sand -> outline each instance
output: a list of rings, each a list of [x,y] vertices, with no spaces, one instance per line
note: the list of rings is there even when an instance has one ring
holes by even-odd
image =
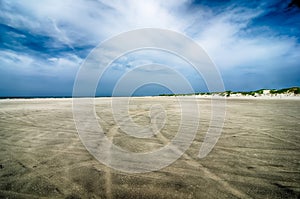
[[[192,145],[177,161],[165,168],[158,171],[141,174],[129,174],[112,169],[98,162],[85,148],[79,138],[75,126],[72,113],[72,99],[32,99],[0,100],[0,198],[300,198],[300,192],[300,113],[300,100],[293,100],[275,99],[271,100],[259,99],[232,99],[228,98],[226,108],[226,119],[222,134],[217,144],[211,153],[202,160],[197,157],[210,121],[210,99],[198,99],[201,117],[197,135]],[[169,140],[173,138],[180,120],[180,113],[176,107],[176,97],[146,97],[144,98],[133,98],[130,102],[130,112],[134,121],[140,124],[149,123],[149,107],[154,104],[159,104],[166,109],[167,120],[157,137],[149,139],[133,139],[122,132],[114,121],[110,108],[111,98],[96,99],[96,110],[100,123],[113,143],[127,150],[137,152],[146,152],[163,146]]]

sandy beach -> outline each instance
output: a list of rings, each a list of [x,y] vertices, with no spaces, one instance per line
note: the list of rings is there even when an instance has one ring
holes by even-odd
[[[300,100],[276,99],[269,100],[263,99],[245,99],[228,97],[226,103],[226,115],[225,122],[221,137],[211,153],[203,159],[198,158],[199,149],[207,131],[211,115],[211,103],[209,99],[198,98],[201,119],[197,135],[191,146],[176,162],[161,170],[142,174],[129,174],[112,169],[98,162],[85,148],[78,136],[72,114],[72,99],[6,99],[0,100],[0,198],[300,198],[300,137],[299,133],[300,125]],[[122,131],[116,123],[110,108],[112,98],[97,98],[94,103],[99,122],[109,139],[115,144],[124,149],[135,152],[146,152],[162,147],[173,138],[180,120],[180,112],[176,103],[176,97],[140,97],[130,99],[129,111],[133,121],[142,125],[149,123],[149,108],[154,104],[159,104],[164,108],[166,115],[166,121],[158,136],[148,139],[132,138]]]

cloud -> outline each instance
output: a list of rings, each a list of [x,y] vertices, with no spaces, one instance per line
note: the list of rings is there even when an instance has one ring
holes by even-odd
[[[71,88],[72,88],[76,73],[82,60],[72,53],[61,58],[48,58],[47,60],[34,56],[18,54],[14,52],[0,50],[1,61],[0,70],[0,97],[9,96],[69,96],[72,92]]]
[[[0,17],[1,22],[0,27],[1,40],[0,47],[0,62],[1,78],[10,75],[16,78],[10,81],[7,77],[1,88],[14,88],[19,79],[28,77],[23,87],[26,87],[26,82],[34,82],[38,84],[44,78],[59,77],[55,81],[63,85],[65,80],[72,82],[79,67],[91,50],[101,42],[113,36],[133,29],[149,27],[168,29],[180,32],[193,39],[205,49],[222,73],[226,88],[234,89],[241,89],[240,85],[247,89],[254,89],[258,87],[282,87],[299,85],[299,81],[295,74],[299,74],[299,69],[300,58],[299,54],[300,16],[299,8],[291,5],[289,1],[260,1],[256,2],[234,1],[223,3],[216,1],[193,1],[189,0],[175,1],[170,0],[164,1],[155,0],[143,1],[135,0],[113,1],[89,1],[79,0],[75,2],[70,0],[63,1],[55,0],[36,1],[32,0],[24,1],[14,1],[2,0],[0,4],[1,8]],[[130,57],[126,56],[111,66],[115,70],[110,70],[108,87],[112,87],[114,80],[123,72],[140,64],[150,64],[152,55],[140,53]],[[157,62],[175,67],[193,82],[194,87],[201,88],[196,86],[200,79],[194,76],[194,71],[186,69],[186,65],[161,52],[156,58]],[[64,86],[60,93],[70,93],[72,85]],[[28,84],[27,91],[33,86]],[[53,81],[49,78],[48,83]],[[172,44],[176,45],[176,40]]]
[[[171,29],[180,30],[184,24],[183,20],[178,19],[175,13],[170,12],[170,10],[178,10],[184,1],[179,2],[169,1],[162,2],[160,1],[97,1],[89,1],[79,0],[76,2],[68,0],[64,1],[57,1],[47,0],[41,1],[19,1],[12,3],[9,1],[2,2],[4,8],[1,17],[5,23],[12,27],[33,31],[38,34],[47,35],[63,43],[74,45],[78,42],[83,42],[89,44],[97,44],[102,40],[119,33],[133,29],[145,27],[169,28]]]
[[[194,38],[202,45],[221,67],[232,67],[242,65],[257,60],[258,62],[267,59],[277,57],[282,54],[282,55],[295,53],[291,50],[300,48],[296,37],[299,35],[284,35],[278,34],[276,26],[257,26],[252,22],[270,12],[269,10],[259,6],[256,8],[244,8],[232,6],[235,8],[227,8],[222,12],[207,19],[203,28]]]

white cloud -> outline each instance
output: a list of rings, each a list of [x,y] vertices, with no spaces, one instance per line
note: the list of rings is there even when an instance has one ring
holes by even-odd
[[[1,71],[5,71],[9,73],[19,74],[24,75],[30,75],[37,76],[35,75],[46,76],[56,76],[67,77],[69,78],[75,74],[78,69],[80,64],[82,63],[82,59],[73,54],[69,54],[62,58],[51,57],[46,60],[41,59],[35,56],[18,54],[14,52],[10,51],[6,51],[0,50],[0,56],[2,59],[1,65],[0,67]]]
[[[133,1],[128,0],[124,1],[89,1],[79,0],[75,2],[70,0],[63,1],[57,0],[32,1],[18,1],[13,4],[7,0],[4,3],[10,12],[3,12],[2,15],[8,20],[8,24],[14,27],[23,28],[39,33],[48,35],[54,37],[60,41],[64,42],[71,45],[79,41],[89,42],[95,45],[102,40],[125,31],[146,27],[167,28],[180,31],[185,28],[186,24],[183,18],[179,18],[172,10],[177,11],[183,5],[184,1],[164,1],[166,2],[151,0],[153,1],[141,1],[137,0]],[[12,11],[14,8],[16,11]],[[20,12],[15,12],[19,10]]]
[[[245,28],[253,19],[261,14],[263,10],[249,10],[245,13],[239,13],[240,8],[235,9],[234,9],[229,12],[222,13],[220,16],[216,16],[209,19],[207,25],[199,35],[197,35],[195,39],[199,42],[217,65],[219,67],[226,70],[231,69],[242,68],[243,66],[256,68],[256,67],[260,68],[267,64],[273,65],[275,68],[279,61],[281,62],[285,60],[287,55],[295,57],[297,51],[300,51],[300,47],[297,43],[297,40],[293,37],[283,36],[279,36],[270,30],[266,32],[259,32],[254,35],[245,34]]]

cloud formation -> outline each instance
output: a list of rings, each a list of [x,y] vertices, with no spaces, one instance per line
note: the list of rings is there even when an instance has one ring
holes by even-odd
[[[251,90],[265,87],[272,88],[279,88],[300,85],[300,53],[299,39],[300,33],[300,14],[299,7],[289,1],[260,1],[256,2],[234,1],[223,3],[216,1],[193,1],[189,0],[175,1],[170,0],[164,1],[155,0],[145,1],[134,0],[116,1],[89,1],[79,0],[75,2],[70,0],[62,1],[56,0],[34,1],[14,1],[2,0],[0,4],[0,32],[1,37],[0,50],[0,96],[13,96],[70,95],[77,70],[91,50],[101,42],[119,33],[139,28],[158,28],[169,29],[180,32],[191,38],[203,47],[218,67],[223,77],[226,89],[237,90]],[[117,78],[130,66],[143,63],[152,63],[154,53],[145,52],[139,55],[125,56],[112,65],[111,72],[106,77],[107,88],[105,92],[98,94],[109,95]],[[162,64],[175,66],[180,71],[185,71],[185,75],[189,78],[196,92],[206,89],[202,85],[201,78],[195,76],[191,70],[186,70],[187,66],[179,62],[175,62],[163,53],[155,56],[157,61],[161,60]],[[145,71],[139,75],[149,75],[149,71]]]

